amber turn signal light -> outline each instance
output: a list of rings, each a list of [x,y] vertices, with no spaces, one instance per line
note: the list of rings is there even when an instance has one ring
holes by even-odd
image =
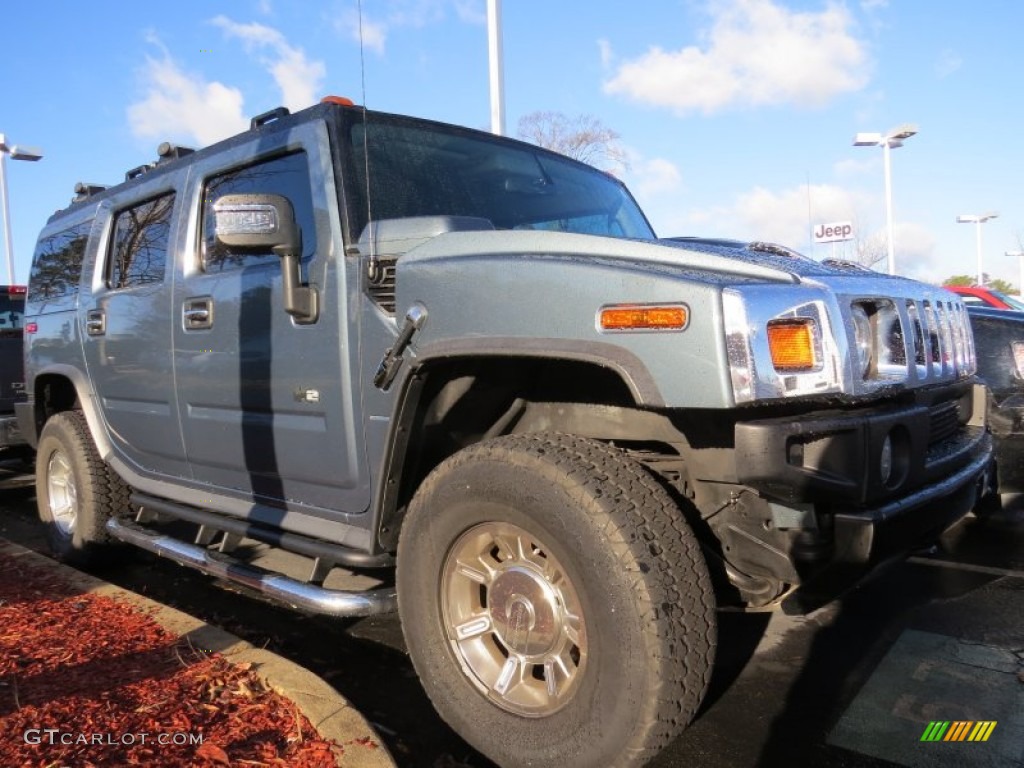
[[[814,321],[807,319],[799,320],[778,320],[769,322],[767,332],[770,352],[773,364],[777,371],[794,373],[814,370],[817,366],[814,345]]]
[[[688,322],[688,308],[683,305],[659,305],[657,306],[619,306],[602,308],[599,313],[599,328],[603,331],[662,330],[684,330]]]

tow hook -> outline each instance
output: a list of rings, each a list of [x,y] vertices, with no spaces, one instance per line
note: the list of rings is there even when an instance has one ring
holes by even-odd
[[[414,335],[424,324],[427,318],[427,309],[421,304],[415,303],[408,310],[405,316],[405,321],[395,341],[385,353],[373,377],[374,386],[383,391],[387,391],[393,382],[402,364],[404,352],[411,342]]]

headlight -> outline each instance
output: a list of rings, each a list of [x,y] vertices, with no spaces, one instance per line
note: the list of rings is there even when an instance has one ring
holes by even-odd
[[[870,371],[872,360],[871,350],[872,346],[871,322],[867,312],[861,304],[853,304],[852,309],[853,323],[855,336],[856,358],[861,377],[866,378]]]

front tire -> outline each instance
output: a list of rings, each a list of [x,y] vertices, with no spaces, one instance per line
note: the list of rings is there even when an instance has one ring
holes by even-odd
[[[671,497],[643,468],[603,443],[564,435],[507,436],[472,446],[447,459],[431,473],[413,499],[399,540],[397,579],[400,614],[410,656],[427,692],[442,717],[472,745],[505,768],[521,766],[638,766],[647,761],[689,723],[707,690],[715,648],[715,607],[711,584],[698,543]]]
[[[111,542],[105,530],[106,520],[129,507],[129,488],[98,455],[84,415],[78,411],[67,411],[56,414],[47,421],[41,433],[36,456],[36,483],[38,514],[46,529],[48,543],[54,556],[61,561],[82,565],[92,562]]]

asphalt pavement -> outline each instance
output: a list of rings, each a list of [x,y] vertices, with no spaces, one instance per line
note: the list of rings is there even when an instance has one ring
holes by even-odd
[[[846,596],[805,617],[776,613],[720,613],[718,653],[710,692],[695,722],[651,764],[652,768],[774,768],[782,766],[1024,768],[1024,497],[1015,497],[996,515],[982,520],[971,515],[948,532],[936,548],[888,566]],[[98,576],[229,630],[251,643],[304,666],[340,692],[377,730],[399,766],[414,768],[490,768],[492,764],[468,747],[433,713],[405,655],[397,616],[344,621],[297,614],[142,553],[125,567]],[[0,474],[0,536],[32,549],[43,549],[30,488],[18,488],[17,476]]]

